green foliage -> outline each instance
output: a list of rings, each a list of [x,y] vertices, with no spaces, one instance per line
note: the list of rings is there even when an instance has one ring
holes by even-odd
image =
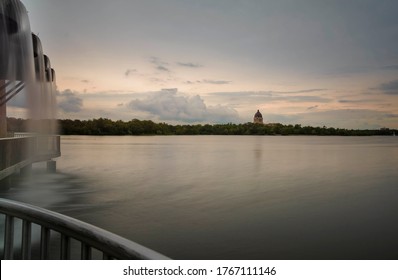
[[[119,120],[115,121],[103,118],[88,120],[71,120],[69,119],[59,120],[60,133],[64,135],[327,135],[350,136],[392,135],[398,135],[398,130],[394,129],[385,128],[369,130],[359,130],[322,127],[303,126],[299,124],[291,125],[284,125],[279,123],[267,124],[256,124],[252,123],[236,124],[230,123],[209,125],[211,124],[176,125],[172,125],[165,123],[155,123],[150,120],[143,120],[133,119],[127,122]],[[26,126],[26,121],[21,119],[8,118],[8,130],[12,132],[23,132]]]
[[[397,130],[391,130],[386,128],[371,130],[358,130],[322,127],[301,126],[300,124],[290,125],[284,125],[279,123],[271,124],[256,124],[252,123],[236,124],[229,123],[227,124],[216,124],[212,125],[208,124],[180,125],[172,125],[164,123],[155,123],[149,120],[140,120],[136,119],[126,122],[120,120],[116,121],[101,118],[86,121],[76,120],[60,120],[61,133],[65,135],[164,135],[329,135],[352,136],[389,135],[398,134]]]

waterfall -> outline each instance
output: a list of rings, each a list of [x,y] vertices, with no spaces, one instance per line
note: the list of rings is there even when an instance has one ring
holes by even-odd
[[[1,0],[0,3],[0,113],[0,137],[7,137],[6,121],[7,111],[7,106],[11,104],[17,107],[24,108],[26,118],[29,119],[27,131],[40,134],[57,134],[56,117],[56,95],[55,72],[51,67],[50,59],[44,54],[41,42],[37,35],[31,32],[29,20],[25,6],[18,0]]]

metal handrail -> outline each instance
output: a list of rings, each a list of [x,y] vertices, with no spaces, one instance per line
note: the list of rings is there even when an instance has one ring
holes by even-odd
[[[81,259],[92,259],[92,248],[103,252],[103,259],[155,259],[159,260],[168,258],[163,255],[127,239],[97,227],[67,216],[35,206],[23,203],[0,198],[0,213],[5,214],[4,239],[4,251],[2,259],[13,259],[14,253],[14,220],[17,218],[22,220],[22,234],[21,259],[31,259],[32,235],[32,224],[38,224],[41,228],[40,253],[40,259],[49,259],[49,253],[51,230],[61,234],[61,246],[60,259],[70,259],[71,239],[79,240],[81,244]]]

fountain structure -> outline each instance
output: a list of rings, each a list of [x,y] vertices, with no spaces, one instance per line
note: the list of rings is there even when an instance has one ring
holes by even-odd
[[[51,67],[50,59],[44,54],[40,39],[31,32],[27,11],[22,3],[18,0],[0,0],[0,7],[0,180],[6,179],[10,175],[16,172],[30,169],[32,163],[39,161],[47,161],[50,169],[55,169],[55,162],[51,159],[60,156],[59,136],[57,136],[56,113],[56,96],[55,71]],[[27,122],[27,126],[23,132],[7,131],[7,106],[13,102],[25,111]]]

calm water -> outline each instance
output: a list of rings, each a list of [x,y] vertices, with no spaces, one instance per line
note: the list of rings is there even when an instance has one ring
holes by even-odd
[[[140,137],[62,137],[62,157],[57,160],[58,174],[32,177],[33,183],[20,182],[3,196],[43,206],[72,216],[112,231],[176,259],[398,259],[398,137],[320,137],[192,136]]]

